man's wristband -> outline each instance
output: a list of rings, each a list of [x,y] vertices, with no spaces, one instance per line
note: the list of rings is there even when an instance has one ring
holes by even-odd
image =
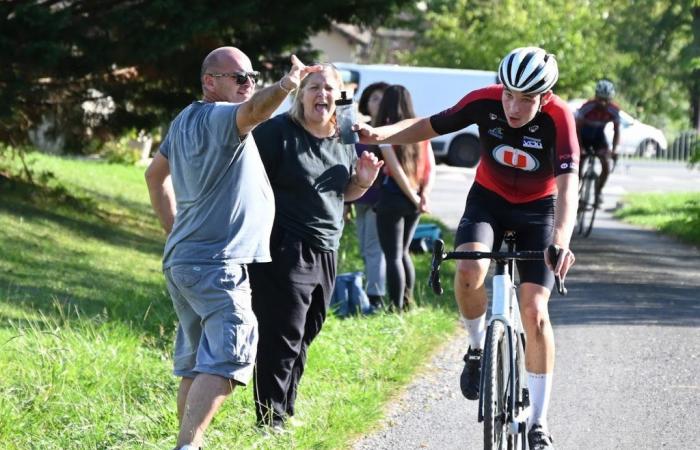
[[[295,88],[289,89],[285,88],[282,83],[282,79],[280,79],[278,83],[278,86],[287,94],[291,93],[294,89]]]

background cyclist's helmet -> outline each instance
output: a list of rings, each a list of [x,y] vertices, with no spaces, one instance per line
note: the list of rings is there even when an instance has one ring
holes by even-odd
[[[511,91],[519,92],[527,94],[540,94],[552,89],[558,78],[558,68],[557,63],[553,55],[538,47],[524,47],[512,50],[500,63],[498,71],[498,76],[501,83]]]
[[[609,100],[613,98],[615,94],[615,89],[613,84],[610,80],[602,79],[597,82],[595,89],[595,96],[600,99]]]

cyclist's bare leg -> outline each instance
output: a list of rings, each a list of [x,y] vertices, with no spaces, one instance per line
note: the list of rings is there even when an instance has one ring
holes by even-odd
[[[548,302],[550,294],[549,290],[542,286],[532,283],[521,283],[519,295],[521,315],[527,339],[526,358],[526,367],[529,372],[538,373],[549,373],[553,372],[555,352],[553,333],[548,312]]]
[[[582,151],[580,155],[579,168],[579,182],[581,181],[583,177],[583,173],[585,169],[585,164],[587,157],[587,153]]]
[[[486,259],[480,260],[459,260],[457,266],[454,282],[455,295],[457,303],[461,316],[469,320],[478,318],[485,314],[487,305],[487,297],[484,285],[485,278],[487,274],[490,261]],[[475,242],[473,243],[465,243],[458,246],[456,251],[491,251],[488,247],[481,243]]]
[[[486,334],[485,322],[487,303],[487,298],[484,283],[490,260],[483,259],[478,261],[462,260],[458,261],[454,283],[456,299],[460,313],[462,322],[468,334],[468,349],[463,358],[465,365],[460,378],[460,388],[466,399],[475,400],[479,398],[479,384],[481,369],[481,360]],[[481,243],[473,242],[459,245],[456,251],[490,251],[488,247]]]
[[[600,198],[600,196],[608,178],[610,170],[610,163],[607,150],[601,150],[597,153],[597,157],[600,162],[601,166],[601,171],[595,187],[596,194],[596,198]]]
[[[552,376],[554,367],[555,351],[553,332],[548,313],[548,300],[551,292],[542,286],[532,283],[523,283],[520,287],[520,309],[527,340],[526,351],[526,367],[528,374],[528,385],[532,407],[529,426],[536,422],[547,428],[547,413],[552,384]]]

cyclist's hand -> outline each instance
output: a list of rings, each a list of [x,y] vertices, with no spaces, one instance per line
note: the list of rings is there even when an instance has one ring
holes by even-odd
[[[380,139],[380,137],[373,127],[365,123],[359,123],[353,125],[353,130],[358,132],[359,137],[361,143],[366,144],[377,144]]]
[[[555,262],[550,260],[549,256],[549,252],[545,251],[545,262],[548,268],[554,272],[555,276],[560,276],[561,279],[564,280],[568,271],[575,262],[575,256],[571,249],[557,246],[559,256],[554,267]]]

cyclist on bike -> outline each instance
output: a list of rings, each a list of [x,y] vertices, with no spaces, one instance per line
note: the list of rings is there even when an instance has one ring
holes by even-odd
[[[576,119],[577,131],[582,151],[579,177],[582,177],[582,173],[589,151],[598,158],[601,164],[601,172],[595,187],[596,201],[597,206],[601,204],[601,194],[610,172],[610,159],[617,159],[617,149],[620,137],[619,125],[620,121],[619,107],[611,101],[615,94],[615,89],[612,81],[602,79],[597,82],[595,90],[595,97],[582,105],[576,113]],[[613,123],[614,131],[612,145],[612,149],[609,148],[604,129],[609,122]]]
[[[555,268],[545,254],[546,261],[524,261],[517,263],[520,279],[520,307],[527,337],[526,362],[532,411],[528,434],[530,449],[553,449],[552,440],[548,430],[546,418],[551,388],[554,359],[554,340],[547,307],[555,276],[547,265],[563,278],[575,260],[569,245],[575,221],[577,200],[579,150],[573,115],[562,100],[551,91],[558,78],[558,68],[554,56],[537,47],[513,49],[501,62],[497,75],[501,83],[470,92],[454,106],[430,117],[410,119],[392,125],[376,128],[358,124],[362,142],[404,144],[422,141],[462,129],[475,122],[480,128],[481,159],[454,241],[458,251],[489,251],[499,248],[505,231],[515,230],[518,250],[543,250],[552,242],[562,249]],[[485,338],[485,319],[487,300],[484,283],[490,261],[461,260],[455,278],[455,294],[463,322],[469,333],[469,346],[464,359],[466,364],[460,380],[461,391],[469,399],[478,399],[482,352]]]

